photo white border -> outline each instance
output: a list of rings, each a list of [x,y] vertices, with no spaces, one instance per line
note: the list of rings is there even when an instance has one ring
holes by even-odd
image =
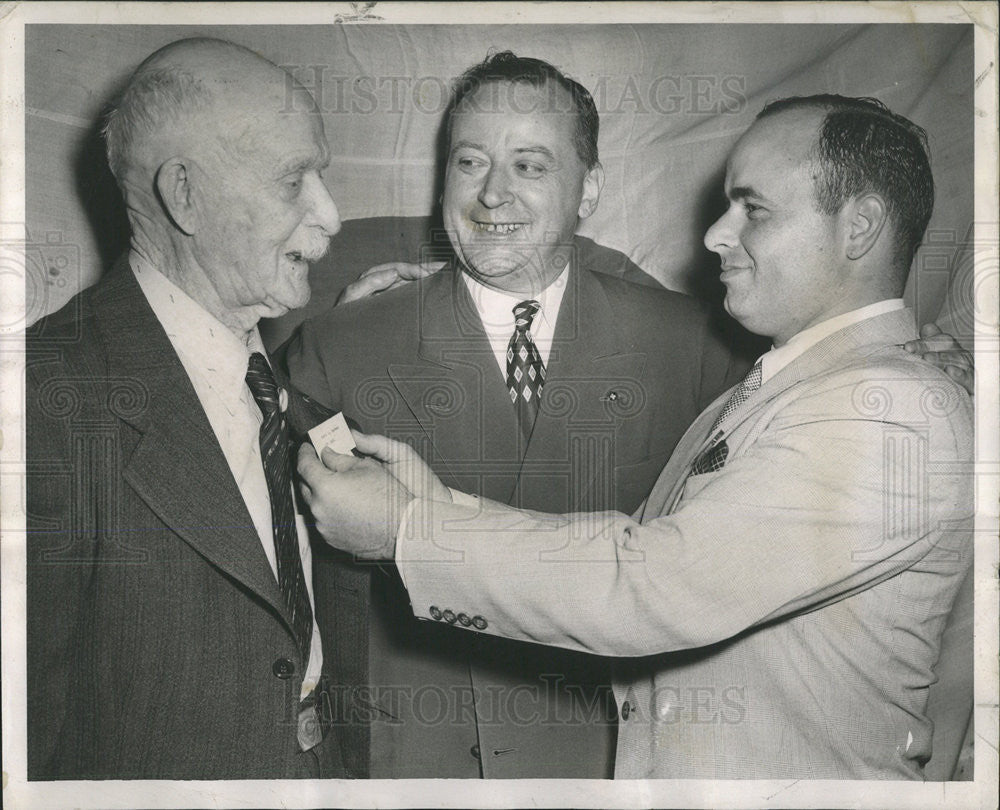
[[[5,807],[156,808],[193,807],[499,807],[538,806],[599,807],[758,807],[795,808],[811,806],[892,807],[997,807],[998,759],[998,493],[1000,489],[1000,442],[998,418],[1000,271],[998,267],[997,98],[997,6],[987,2],[844,3],[839,2],[741,3],[591,3],[380,3],[371,11],[383,19],[379,24],[698,23],[973,23],[975,32],[975,145],[977,453],[976,585],[975,782],[920,783],[866,781],[764,781],[406,780],[374,781],[358,780],[26,782],[25,749],[25,531],[23,510],[23,346],[24,280],[9,256],[0,255],[0,413],[2,429],[0,452],[0,592],[2,615],[3,798]],[[235,24],[333,24],[336,16],[356,13],[349,3],[6,3],[0,3],[0,97],[3,105],[0,120],[0,248],[23,238],[25,215],[24,25],[31,23],[114,24]]]

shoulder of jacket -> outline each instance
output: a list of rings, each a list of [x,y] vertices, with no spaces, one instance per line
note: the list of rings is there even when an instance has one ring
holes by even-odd
[[[645,310],[687,314],[691,317],[706,317],[708,309],[707,305],[696,297],[662,287],[655,287],[639,284],[592,270],[588,272],[597,280],[607,295],[621,305]]]

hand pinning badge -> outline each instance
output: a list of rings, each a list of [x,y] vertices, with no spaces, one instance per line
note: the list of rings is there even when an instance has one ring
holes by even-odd
[[[337,453],[350,455],[356,447],[353,437],[342,413],[338,413],[308,431],[309,438],[319,456],[324,448],[328,447]]]

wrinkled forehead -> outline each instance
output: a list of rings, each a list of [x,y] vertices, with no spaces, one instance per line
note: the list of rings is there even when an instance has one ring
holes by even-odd
[[[217,144],[226,156],[238,160],[251,159],[265,164],[281,157],[288,152],[313,153],[317,164],[325,163],[329,151],[324,131],[322,118],[311,95],[303,88],[294,84],[290,77],[272,76],[267,82],[257,83],[236,80],[229,84],[219,81],[210,114],[211,126],[206,127],[203,135]]]

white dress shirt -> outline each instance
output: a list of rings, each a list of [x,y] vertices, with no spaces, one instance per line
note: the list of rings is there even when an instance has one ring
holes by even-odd
[[[189,378],[226,459],[261,541],[263,550],[277,581],[277,566],[269,493],[260,455],[259,434],[263,416],[245,381],[251,352],[267,355],[256,327],[252,330],[246,343],[136,253],[130,252],[130,266],[157,319],[163,327]],[[312,692],[320,676],[323,660],[319,630],[315,620],[315,604],[312,588],[311,550],[304,521],[296,509],[297,536],[309,599],[314,614],[310,653],[301,693],[303,698]]]
[[[570,269],[568,264],[561,274],[538,296],[533,297],[522,294],[514,294],[487,287],[466,273],[461,274],[481,320],[483,328],[495,355],[504,380],[507,375],[507,363],[506,354],[509,342],[515,330],[513,307],[525,300],[535,300],[541,305],[528,331],[537,348],[543,364],[548,366],[556,323],[562,299],[568,282]]]

